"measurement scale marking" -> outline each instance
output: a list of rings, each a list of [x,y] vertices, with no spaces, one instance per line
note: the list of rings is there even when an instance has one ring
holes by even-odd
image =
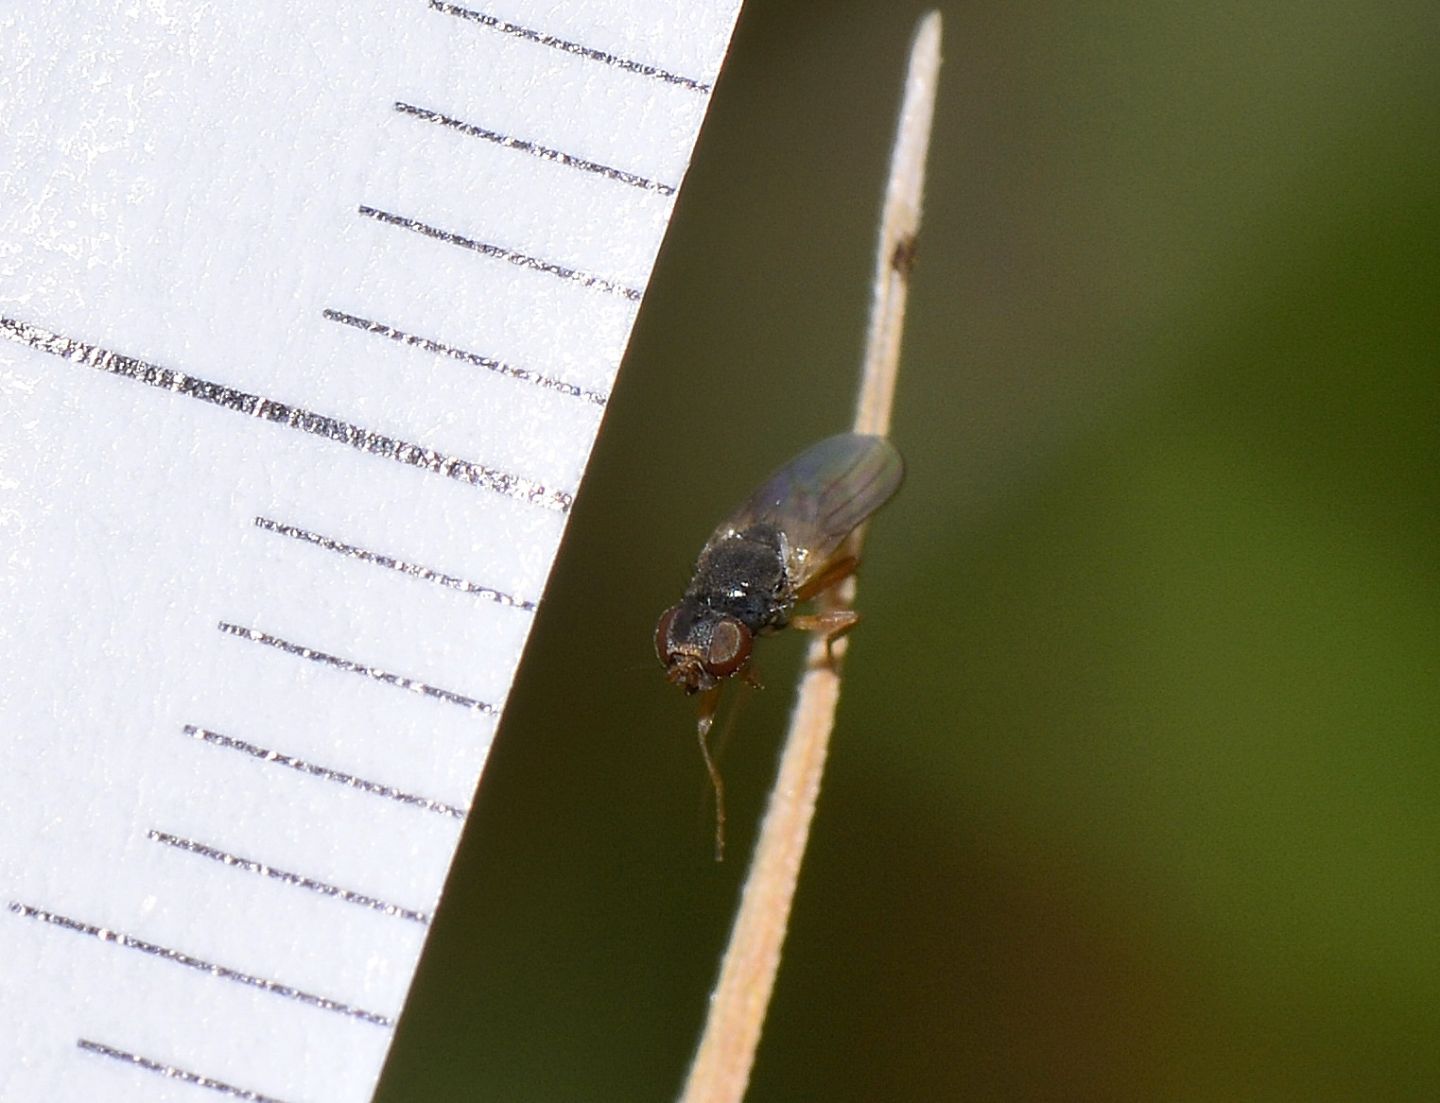
[[[0,316],[0,335],[71,362],[84,364],[111,375],[115,375],[347,445],[355,449],[496,492],[541,507],[566,513],[574,502],[572,493],[550,490],[536,482],[474,462],[453,457],[305,409],[218,384],[60,335],[30,324]]]
[[[285,1101],[253,1091],[228,1084],[222,1081],[81,1037],[75,1044],[81,1050],[140,1068],[163,1076],[167,1078],[205,1088],[230,1097],[252,1103],[285,1103]]]
[[[352,1006],[337,1000],[307,992],[279,982],[199,959],[177,950],[154,944],[114,930],[90,924],[43,909],[12,901],[8,909],[13,913],[169,961],[182,966],[297,1001],[305,1004],[389,1029],[394,1027],[394,1018]]]
[[[614,181],[644,190],[654,191],[663,196],[670,196],[676,194],[677,187],[547,147],[530,141],[495,131],[448,116],[436,111],[396,100],[393,107],[397,112],[447,127],[456,131],[571,168],[599,175]]]
[[[587,389],[523,368],[518,368],[493,358],[402,331],[383,323],[327,308],[321,312],[325,319],[431,352],[477,365],[500,374],[584,400],[603,407],[609,398],[605,393]]]
[[[401,228],[531,270],[544,273],[594,290],[620,295],[633,302],[639,302],[643,296],[640,290],[603,277],[520,253],[501,246],[483,242],[432,226],[414,219],[362,204],[356,209],[361,216],[389,225]]]
[[[218,627],[221,632],[274,648],[288,654],[337,669],[357,674],[382,683],[464,707],[472,711],[492,716],[498,715],[498,709],[494,705],[411,678],[359,663],[294,643],[266,633],[227,622],[219,622]]]
[[[253,521],[257,528],[317,546],[344,556],[371,563],[462,592],[474,594],[497,604],[527,612],[533,612],[536,608],[535,602],[519,599],[500,591],[385,555],[373,552],[294,526],[286,524],[258,515]]]
[[[500,32],[602,63],[617,68],[704,93],[711,91],[711,84],[675,74],[651,65],[631,60],[501,20],[496,17],[440,0],[430,0],[429,5],[431,9],[482,25]]]
[[[429,926],[432,916],[428,913],[398,906],[370,896],[349,890],[220,850],[198,842],[168,833],[152,829],[147,832],[147,837],[153,841],[216,861],[220,863],[374,910],[390,916],[401,918]]]
[[[351,774],[312,763],[303,759],[194,725],[188,724],[182,729],[187,736],[222,748],[234,750],[252,757],[367,793],[463,821],[467,809],[405,792],[395,787],[357,777]]]

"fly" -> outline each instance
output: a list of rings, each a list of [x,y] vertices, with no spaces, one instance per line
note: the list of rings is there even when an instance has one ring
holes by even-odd
[[[903,480],[904,464],[897,450],[883,437],[849,433],[822,439],[779,468],[713,533],[701,551],[690,583],[680,602],[661,615],[654,642],[669,681],[701,699],[697,735],[716,798],[716,855],[723,856],[723,783],[709,752],[707,739],[724,681],[739,674],[754,683],[750,662],[754,638],[791,626],[824,634],[827,643],[849,631],[859,619],[854,610],[839,608],[808,614],[793,614],[795,605],[821,594],[854,573],[859,561],[841,550],[847,536],[893,496]]]

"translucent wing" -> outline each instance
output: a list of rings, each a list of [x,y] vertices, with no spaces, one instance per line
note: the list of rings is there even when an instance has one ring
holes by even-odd
[[[774,472],[716,532],[716,537],[759,523],[769,523],[784,533],[789,546],[789,564],[792,584],[799,587],[830,559],[845,537],[893,496],[903,480],[904,464],[897,450],[883,437],[843,433],[817,442]]]

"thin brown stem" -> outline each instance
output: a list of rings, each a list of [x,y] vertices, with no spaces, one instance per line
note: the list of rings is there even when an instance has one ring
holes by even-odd
[[[796,884],[819,791],[840,688],[840,672],[849,639],[840,637],[830,647],[819,637],[811,644],[781,762],[699,1047],[681,1098],[682,1103],[738,1103],[744,1097],[778,967]],[[941,21],[937,11],[921,19],[913,43],[881,221],[872,311],[855,418],[855,432],[884,435],[888,430],[897,375],[908,280],[915,253],[927,150],[938,74]],[[854,577],[831,590],[839,608],[854,603]],[[858,556],[864,528],[852,534],[845,554]]]

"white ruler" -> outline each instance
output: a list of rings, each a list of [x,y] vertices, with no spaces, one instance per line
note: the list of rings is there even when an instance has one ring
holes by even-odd
[[[739,0],[625,0],[200,4],[21,0],[0,10],[0,808],[0,1100],[365,1100],[372,1092],[707,103]]]

